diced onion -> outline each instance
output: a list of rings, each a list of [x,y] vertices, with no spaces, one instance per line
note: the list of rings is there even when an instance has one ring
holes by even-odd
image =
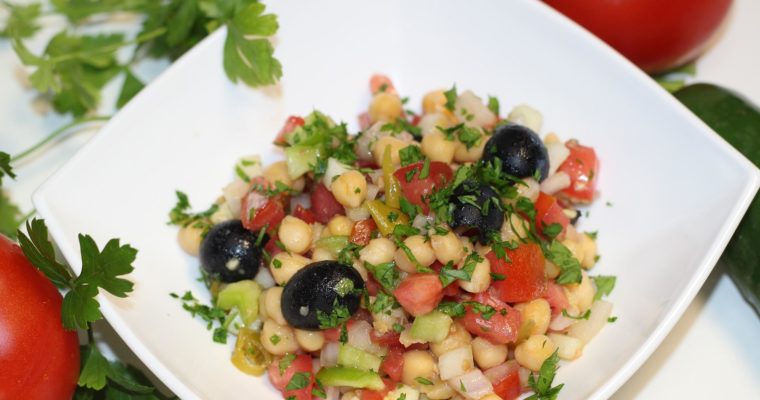
[[[541,183],[540,187],[542,192],[552,195],[570,186],[571,182],[570,177],[564,172],[560,171],[550,176]]]
[[[327,164],[326,171],[322,181],[326,188],[330,189],[331,185],[335,178],[353,169],[353,168],[333,158],[329,158]]]
[[[496,117],[492,111],[486,106],[482,100],[471,91],[468,90],[461,93],[456,100],[455,112],[458,118],[468,126],[477,127],[484,127],[493,124],[496,119]]]
[[[469,345],[460,347],[440,355],[438,362],[439,372],[441,380],[447,380],[464,374],[474,368],[474,364],[472,350],[472,346]]]
[[[590,309],[590,314],[588,319],[579,321],[570,327],[568,331],[568,336],[574,337],[579,339],[585,343],[588,343],[607,323],[612,311],[612,304],[605,301],[599,300],[594,302]]]
[[[372,353],[376,355],[383,356],[387,354],[387,348],[378,345],[372,342],[370,337],[370,333],[373,328],[367,321],[357,321],[348,330],[348,343],[357,348]]]
[[[567,158],[570,154],[570,151],[563,142],[554,142],[546,145],[547,150],[549,158],[549,175],[553,174],[557,171],[560,166]]]
[[[370,218],[370,214],[367,208],[363,205],[356,208],[352,208],[346,209],[346,216],[353,221],[358,221]]]
[[[338,342],[327,342],[322,349],[320,353],[320,365],[324,367],[336,366],[340,345]]]
[[[377,196],[379,192],[379,187],[376,185],[371,183],[367,185],[367,200],[374,200]]]
[[[526,127],[538,134],[542,128],[543,118],[541,113],[535,109],[527,105],[518,105],[509,113],[508,118],[509,121]]]
[[[412,225],[413,227],[421,230],[422,231],[434,221],[434,217],[420,214],[418,214],[414,219]]]
[[[568,329],[572,325],[576,322],[576,320],[565,316],[561,314],[556,315],[551,321],[549,326],[549,330],[555,332],[562,332]]]
[[[468,399],[477,400],[493,392],[493,385],[480,369],[475,369],[465,374],[448,380],[449,385],[457,391],[461,395]]]
[[[549,333],[547,336],[557,345],[559,358],[566,360],[574,360],[581,356],[584,345],[584,343],[579,339],[565,335],[553,333]]]
[[[257,274],[254,279],[258,283],[265,289],[271,288],[271,287],[275,286],[275,282],[268,268],[260,268]]]

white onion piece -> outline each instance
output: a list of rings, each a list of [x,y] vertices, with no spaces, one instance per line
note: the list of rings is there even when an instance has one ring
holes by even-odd
[[[305,193],[303,193],[299,195],[291,198],[290,202],[291,210],[294,210],[297,205],[301,205],[303,208],[308,209],[311,207],[311,202],[309,194]]]
[[[525,185],[518,184],[517,187],[518,195],[529,199],[534,203],[538,197],[539,193],[541,189],[539,183],[535,179],[531,178],[526,178],[522,180]]]
[[[353,221],[358,221],[370,218],[370,214],[367,208],[363,205],[356,208],[352,208],[346,209],[346,216]]]
[[[337,342],[327,342],[324,346],[321,351],[319,360],[321,366],[325,367],[336,366],[337,362],[340,344]]]
[[[379,192],[379,188],[376,184],[369,183],[367,186],[367,200],[374,200],[377,196]]]
[[[438,112],[434,112],[423,115],[417,125],[420,129],[423,136],[440,131],[437,127],[447,127],[449,124],[448,117]]]
[[[548,330],[556,332],[562,332],[568,329],[572,325],[577,321],[573,319],[568,317],[567,317],[562,314],[558,314],[558,315],[554,317],[551,321]]]
[[[547,150],[549,158],[549,171],[548,173],[550,176],[556,172],[562,163],[567,159],[570,154],[570,151],[563,142],[554,142],[546,145]]]
[[[477,400],[493,392],[493,385],[480,369],[475,369],[465,374],[448,380],[449,385],[457,391],[461,395],[468,399]]]
[[[342,163],[336,159],[332,158],[328,158],[327,165],[325,175],[323,176],[322,183],[331,191],[331,185],[335,178],[353,169],[352,167]]]
[[[518,105],[510,112],[507,118],[509,121],[526,127],[538,134],[542,128],[543,118],[541,113],[535,109],[527,105]]]
[[[228,207],[233,215],[239,215],[241,208],[241,200],[248,192],[248,184],[239,179],[236,179],[222,189],[223,196]]]
[[[576,359],[582,355],[584,344],[580,339],[561,334],[551,333],[547,335],[557,346],[559,359],[568,360],[572,360]]]
[[[524,367],[520,367],[518,373],[519,378],[521,387],[526,388],[530,387],[529,386],[529,378],[532,374],[532,371],[529,369]]]
[[[359,160],[366,161],[370,161],[374,159],[371,152],[371,146],[380,136],[384,136],[386,134],[381,134],[381,127],[385,123],[379,122],[374,124],[364,131],[362,133],[356,140],[354,148]]]
[[[520,367],[518,362],[513,359],[494,367],[488,369],[484,371],[484,375],[493,383],[501,382],[505,377]]]
[[[340,400],[341,396],[340,389],[339,391],[338,387],[332,386],[328,386],[324,388],[325,390],[325,400]]]
[[[571,182],[569,175],[564,172],[560,171],[550,176],[542,182],[540,186],[540,190],[545,193],[552,195],[570,186]]]
[[[440,378],[443,380],[447,380],[464,374],[474,367],[472,348],[471,344],[454,349],[439,356],[438,365]]]
[[[273,287],[276,283],[270,272],[268,268],[259,268],[257,274],[254,279],[258,283],[263,287],[261,288],[267,289]]]
[[[376,355],[383,356],[387,354],[387,348],[378,345],[372,342],[370,337],[370,333],[373,328],[367,321],[357,321],[348,330],[348,343],[357,348],[371,353]]]
[[[434,217],[420,214],[418,214],[414,219],[412,223],[412,226],[423,231],[427,228],[426,227],[430,226],[434,220]]]
[[[612,311],[613,304],[605,301],[599,300],[594,302],[590,309],[590,314],[588,319],[579,321],[568,329],[568,336],[574,337],[579,339],[585,343],[588,343],[607,323]]]
[[[495,122],[496,118],[495,114],[485,105],[482,99],[476,96],[472,91],[468,90],[461,93],[456,100],[455,113],[460,121],[464,122],[466,126],[479,127],[483,127],[491,125]]]

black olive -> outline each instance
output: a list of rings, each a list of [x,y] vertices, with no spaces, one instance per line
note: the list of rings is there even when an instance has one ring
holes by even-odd
[[[346,320],[358,310],[365,284],[359,272],[354,268],[338,262],[329,260],[311,263],[292,276],[285,286],[281,298],[281,309],[284,317],[290,326],[298,329],[313,330],[330,327],[320,323],[320,319],[324,321],[331,319],[335,322],[341,322]]]
[[[487,243],[489,232],[499,232],[504,221],[504,212],[501,205],[499,194],[491,187],[475,180],[469,179],[456,188],[450,198],[453,208],[451,219],[451,226],[466,235],[477,233],[481,243]]]
[[[576,209],[567,209],[564,211],[569,211],[573,212],[573,216],[570,218],[570,222],[572,225],[576,225],[579,220],[581,216],[581,211]]]
[[[223,282],[234,282],[246,279],[253,279],[259,270],[263,257],[262,245],[257,245],[258,234],[244,228],[240,220],[231,220],[217,224],[210,229],[200,245],[200,259],[203,268],[210,276]],[[261,240],[261,243],[266,243],[266,240]]]
[[[503,172],[521,179],[531,177],[538,174],[540,183],[548,176],[549,162],[547,149],[537,134],[525,126],[510,123],[496,128],[492,136],[485,145],[482,159],[483,163],[501,162]]]

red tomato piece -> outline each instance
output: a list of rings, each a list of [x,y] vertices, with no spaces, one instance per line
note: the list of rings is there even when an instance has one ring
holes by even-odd
[[[378,282],[376,281],[372,275],[370,275],[365,283],[365,285],[370,296],[376,296],[379,290],[380,290],[380,286]]]
[[[509,261],[498,258],[492,251],[485,255],[490,263],[491,271],[505,276],[505,280],[494,281],[492,285],[495,294],[501,301],[509,303],[523,302],[542,297],[546,290],[545,261],[541,248],[535,243],[522,244],[515,250],[505,250]]]
[[[355,223],[352,229],[350,240],[351,242],[360,245],[365,246],[370,242],[373,231],[377,229],[377,225],[372,218],[368,218]]]
[[[314,374],[312,368],[312,359],[310,355],[302,354],[296,357],[284,370],[282,374],[280,372],[280,359],[276,359],[270,366],[268,372],[270,380],[274,387],[283,393],[284,398],[288,398],[292,396],[297,400],[312,400],[312,388],[314,384]],[[309,373],[309,384],[300,389],[294,390],[287,390],[287,387],[293,377],[297,373]]]
[[[264,249],[270,257],[273,257],[280,253],[285,251],[277,245],[278,237],[276,233],[272,233],[272,235],[265,245]]]
[[[573,202],[589,203],[593,200],[598,179],[599,167],[599,161],[593,148],[581,145],[574,141],[568,141],[565,146],[570,150],[570,154],[566,160],[561,164],[558,170],[566,173],[570,177],[571,183],[569,187],[560,191],[561,196]]]
[[[392,94],[397,94],[396,90],[391,80],[388,76],[381,74],[374,74],[370,79],[370,92],[374,95],[380,92],[384,92]]]
[[[267,231],[270,235],[276,232],[277,227],[282,220],[286,215],[284,204],[284,200],[278,196],[267,200],[262,207],[257,209],[241,207],[241,220],[244,227],[249,230],[254,231],[258,231],[266,226]],[[249,196],[260,196],[258,192],[252,191],[242,199],[242,204],[245,205],[249,204]]]
[[[536,215],[536,228],[538,233],[543,233],[545,228],[552,224],[557,223],[563,228],[557,236],[561,240],[564,236],[565,230],[570,222],[569,218],[564,213],[563,209],[559,204],[556,198],[541,191],[535,203]]]
[[[389,379],[383,379],[385,386],[383,390],[377,391],[363,389],[359,391],[361,400],[383,400],[388,393],[396,388],[396,382]]]
[[[490,306],[497,311],[487,319],[483,317],[482,313],[476,313],[471,305],[466,306],[466,315],[461,319],[465,329],[474,335],[482,337],[496,344],[505,344],[513,342],[517,339],[518,332],[522,321],[522,317],[520,312],[494,297],[489,292],[483,292],[475,295],[472,300],[478,303]]]
[[[80,368],[80,357],[79,344],[76,331],[68,331],[63,328],[61,317],[62,297],[54,285],[26,259],[19,246],[0,234],[0,399],[71,399],[77,384]]]
[[[520,382],[519,373],[519,364],[514,360],[510,360],[505,363],[484,371],[484,375],[491,381],[495,393],[504,400],[513,400],[520,396],[523,390]]]
[[[547,284],[547,289],[543,297],[548,301],[551,309],[552,317],[553,317],[559,314],[564,310],[570,308],[569,302],[565,293],[562,287],[553,280],[549,280]]]
[[[298,127],[304,125],[306,121],[302,118],[297,116],[290,116],[288,118],[275,139],[274,144],[279,145],[284,145],[288,143],[285,139],[286,135],[290,133]]]
[[[373,343],[381,345],[386,347],[401,346],[399,339],[400,338],[400,334],[394,331],[389,331],[383,334],[380,333],[373,329],[370,333],[370,338]]]
[[[293,212],[293,216],[300,219],[309,224],[314,223],[316,220],[314,213],[309,209],[304,208],[302,205],[298,204]]]
[[[641,68],[650,73],[664,71],[681,65],[693,59],[705,48],[727,14],[732,0],[670,0],[666,1],[658,0],[546,0],[545,2],[563,13],[585,27],[624,55]]]
[[[389,349],[388,353],[384,358],[380,367],[380,371],[388,375],[388,377],[394,381],[401,381],[404,363],[404,350],[402,347],[394,346]]]
[[[331,192],[326,188],[324,184],[320,183],[315,185],[310,197],[311,199],[311,208],[317,221],[323,224],[327,224],[332,217],[336,215],[345,215],[345,209],[335,198]]]
[[[403,194],[406,199],[413,204],[420,206],[425,214],[429,212],[428,205],[428,197],[436,191],[436,189],[444,186],[452,179],[453,173],[449,165],[442,162],[432,161],[429,166],[429,175],[421,180],[420,176],[424,163],[420,162],[408,165],[397,170],[393,173],[400,185]]]
[[[402,307],[408,312],[414,316],[422,315],[430,312],[437,306],[443,297],[443,286],[436,274],[411,274],[404,279],[393,293]]]

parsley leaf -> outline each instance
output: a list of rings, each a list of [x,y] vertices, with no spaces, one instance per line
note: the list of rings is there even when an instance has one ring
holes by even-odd
[[[137,377],[145,378],[138,374],[133,374],[134,371],[116,362],[110,362],[103,356],[94,344],[81,347],[82,368],[79,376],[77,392],[93,389],[98,391],[104,389],[110,394],[114,391],[120,392],[120,394],[132,395],[124,398],[143,398],[139,395],[159,394],[154,392],[154,388],[143,384],[138,381]]]
[[[25,218],[16,204],[12,202],[5,191],[0,188],[0,234],[6,235],[9,239],[16,239],[17,235],[17,230]]]
[[[127,69],[125,76],[125,79],[123,83],[122,88],[116,103],[117,108],[121,108],[128,102],[138,93],[144,88],[145,84],[136,77],[131,70]]]
[[[302,389],[306,387],[310,384],[310,378],[311,374],[308,372],[299,372],[294,374],[289,382],[286,387],[286,391],[297,390]]]
[[[11,158],[9,154],[4,152],[0,152],[0,185],[2,185],[2,178],[5,176],[15,179],[16,176],[10,164]]]
[[[525,400],[553,400],[557,398],[558,394],[564,385],[564,383],[553,387],[551,386],[555,376],[559,359],[556,349],[553,354],[543,362],[539,371],[537,380],[533,373],[530,375],[528,381],[530,388],[535,392],[530,396]]]
[[[545,256],[561,270],[560,274],[555,281],[559,284],[580,283],[582,279],[582,270],[579,262],[572,254],[569,249],[560,242],[554,239],[548,246],[543,246]]]
[[[19,231],[19,243],[24,254],[35,267],[45,274],[48,279],[60,289],[69,287],[70,281],[74,276],[65,265],[57,261],[52,243],[48,240],[48,229],[43,220],[38,219],[34,219],[26,223],[26,230],[29,236]]]
[[[444,92],[444,95],[446,99],[445,106],[446,109],[452,112],[455,110],[456,102],[458,96],[457,92],[456,85],[453,85],[452,88]]]
[[[253,2],[236,11],[228,22],[228,31],[224,46],[224,71],[232,82],[242,81],[249,85],[254,87],[273,84],[282,76],[282,68],[280,62],[273,56],[274,50],[272,45],[266,37],[274,35],[279,27],[276,16],[272,14],[264,14],[265,6],[260,3]]]
[[[347,306],[339,304],[337,297],[333,303],[333,308],[329,314],[317,309],[317,317],[320,329],[325,329],[334,328],[348,320],[351,316]]]
[[[176,294],[170,293],[171,297],[178,299],[182,302],[183,309],[189,312],[193,317],[198,316],[205,322],[207,330],[213,330],[212,337],[215,342],[223,344],[226,343],[229,324],[234,320],[236,314],[231,314],[228,316],[226,311],[220,308],[203,304],[193,296],[192,292],[186,291],[181,297]]]
[[[399,271],[395,266],[394,262],[383,263],[375,265],[365,262],[364,265],[367,270],[372,273],[375,279],[383,288],[389,292],[391,292],[396,289],[400,281],[400,275]]]
[[[295,354],[286,354],[280,361],[278,365],[280,375],[284,375],[285,371],[292,363],[297,357]]]
[[[399,150],[399,155],[401,163],[401,166],[406,166],[420,161],[424,159],[424,157],[419,147],[420,146],[410,145]]]
[[[499,101],[497,97],[492,96],[488,95],[488,101],[487,105],[490,111],[494,113],[498,118],[500,110],[500,105]]]
[[[593,280],[597,289],[597,290],[594,296],[594,301],[599,300],[604,296],[608,296],[614,288],[616,283],[616,276],[604,276],[600,275],[598,276],[593,276],[591,277]]]
[[[40,28],[37,22],[37,18],[41,15],[41,3],[33,3],[26,5],[15,5],[5,1],[1,4],[9,9],[10,13],[6,21],[5,27],[0,30],[0,38],[4,37],[27,38],[33,36]]]
[[[215,203],[208,209],[204,211],[196,213],[191,212],[191,206],[187,195],[180,191],[175,191],[177,201],[174,207],[170,210],[169,217],[169,224],[185,227],[190,226],[201,229],[205,232],[213,226],[213,224],[210,219],[211,215],[217,211],[218,207]]]

